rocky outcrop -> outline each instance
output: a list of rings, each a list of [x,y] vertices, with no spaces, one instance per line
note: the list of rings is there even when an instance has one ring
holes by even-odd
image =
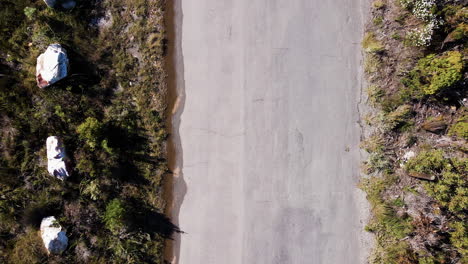
[[[67,54],[65,49],[59,44],[52,44],[48,46],[46,51],[37,58],[36,75],[37,85],[41,88],[46,87],[66,77],[68,73],[69,62]]]
[[[42,239],[46,249],[49,254],[60,254],[65,251],[68,245],[68,239],[65,232],[57,221],[54,216],[50,216],[43,219],[40,226],[40,230]]]
[[[65,160],[66,158],[65,150],[61,141],[58,137],[54,136],[49,136],[46,141],[47,151],[48,167],[48,171],[51,175],[63,180],[70,176],[68,171]]]
[[[45,0],[43,1],[47,4],[46,5],[52,8],[58,8],[71,9],[75,7],[76,6],[76,2],[72,0]]]

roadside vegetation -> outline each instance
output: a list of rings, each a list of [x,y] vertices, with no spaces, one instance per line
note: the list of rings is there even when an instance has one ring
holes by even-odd
[[[361,188],[366,191],[373,215],[365,230],[375,234],[376,244],[369,263],[396,264],[417,264],[468,263],[468,106],[467,82],[468,52],[468,9],[467,2],[462,0],[375,0],[371,6],[370,16],[362,43],[365,56],[364,67],[368,83],[367,100],[370,107],[362,116],[365,136],[361,147],[369,154],[367,160],[362,164],[363,172],[368,175],[361,181]]]
[[[168,171],[165,149],[167,134],[165,126],[166,100],[166,74],[163,66],[165,49],[164,0],[77,1],[77,6],[69,11],[48,9],[43,1],[23,0],[0,0],[0,170],[0,263],[162,263],[164,240],[179,230],[163,215],[165,204],[162,191],[162,182]],[[36,57],[50,44],[58,42],[67,49],[71,71],[69,77],[46,89],[37,88],[35,80]],[[60,136],[63,140],[73,168],[70,179],[63,182],[48,175],[45,140],[50,135]],[[67,232],[70,241],[69,246],[62,256],[48,256],[37,231],[42,217],[54,215]]]

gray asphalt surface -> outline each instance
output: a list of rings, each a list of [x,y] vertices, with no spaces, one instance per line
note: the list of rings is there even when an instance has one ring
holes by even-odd
[[[359,139],[360,135],[358,105],[361,86],[360,49],[363,10],[368,8],[358,0],[176,0],[176,61],[179,98],[175,112],[174,132],[177,157],[175,168],[173,219],[186,233],[176,238],[173,263],[188,264],[263,264],[282,263],[345,264],[364,263],[367,251],[362,242],[362,194],[355,188],[359,177]]]

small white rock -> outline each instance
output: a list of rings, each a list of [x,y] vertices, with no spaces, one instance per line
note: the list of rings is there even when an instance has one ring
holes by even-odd
[[[48,166],[48,170],[49,174],[63,180],[70,176],[69,175],[66,165],[65,161],[66,157],[65,150],[61,141],[58,137],[54,136],[49,136],[46,141],[47,151]]]
[[[416,153],[413,151],[411,150],[407,152],[403,155],[403,160],[406,161],[407,161],[412,158],[416,156]]]
[[[41,236],[44,244],[49,254],[60,254],[65,251],[68,245],[68,239],[66,235],[66,232],[62,230],[62,228],[57,221],[54,216],[50,216],[43,219],[40,226]]]
[[[40,88],[46,87],[64,78],[68,75],[68,70],[69,62],[66,51],[60,44],[52,44],[48,46],[46,51],[37,58],[36,72],[36,76],[37,84]]]

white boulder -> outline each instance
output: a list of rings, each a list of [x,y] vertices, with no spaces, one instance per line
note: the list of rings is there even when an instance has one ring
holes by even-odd
[[[46,5],[52,8],[54,8],[56,4],[57,1],[55,0],[45,0],[43,1],[47,4]]]
[[[49,136],[46,141],[47,151],[48,167],[48,171],[51,175],[63,180],[70,176],[69,175],[66,165],[65,161],[66,157],[65,150],[61,141],[58,137],[54,136]]]
[[[66,77],[68,73],[69,62],[66,51],[60,44],[52,44],[48,46],[46,51],[37,58],[36,74],[36,78],[38,86],[42,88],[46,87]]]
[[[65,251],[68,245],[68,239],[65,232],[57,221],[54,216],[50,216],[43,219],[40,226],[40,230],[42,239],[45,246],[49,254],[60,254]]]

